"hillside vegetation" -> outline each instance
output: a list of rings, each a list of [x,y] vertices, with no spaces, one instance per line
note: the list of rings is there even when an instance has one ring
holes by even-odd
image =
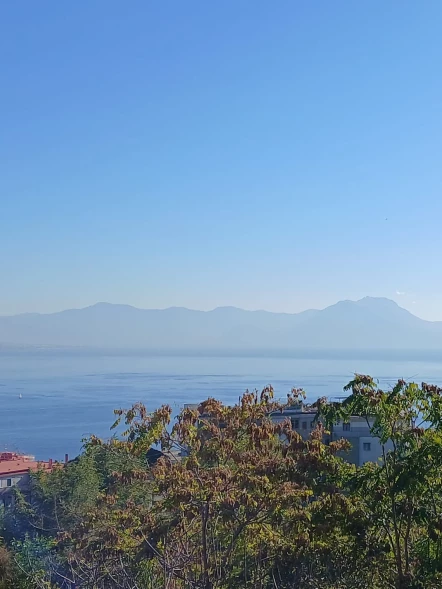
[[[4,589],[160,589],[225,589],[230,588],[277,589],[433,589],[442,586],[442,390],[435,386],[400,381],[389,391],[381,391],[370,377],[357,375],[348,387],[350,395],[343,404],[332,404],[321,398],[315,403],[319,416],[316,427],[305,441],[292,428],[289,420],[276,424],[268,415],[284,407],[274,401],[271,386],[259,393],[247,391],[235,406],[226,406],[211,397],[196,410],[182,409],[171,429],[172,411],[167,405],[150,414],[142,404],[116,411],[116,427],[124,423],[125,435],[106,441],[93,437],[85,442],[84,452],[77,460],[50,473],[40,471],[34,476],[30,495],[17,495],[14,507],[3,512],[3,547],[0,552],[0,586]],[[374,416],[373,434],[384,444],[390,439],[394,448],[377,464],[369,463],[358,469],[341,458],[349,444],[342,440],[326,444],[328,426],[351,415]],[[153,445],[162,449],[160,460],[145,459]],[[304,393],[294,389],[287,399],[287,404],[297,403]]]

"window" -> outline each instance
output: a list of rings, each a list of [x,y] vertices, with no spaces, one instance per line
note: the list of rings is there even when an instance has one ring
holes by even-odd
[[[366,451],[370,451],[371,449],[371,443],[365,442],[363,444],[363,450]]]
[[[313,419],[310,423],[310,427],[312,430],[315,426],[314,420]]]
[[[302,428],[303,430],[307,430],[307,423],[308,422],[304,421],[302,423]]]
[[[293,422],[293,426],[295,429],[299,429],[299,419],[294,419]]]
[[[343,431],[350,431],[350,423],[346,422],[344,422],[343,425]]]
[[[12,480],[13,479],[9,478],[7,480],[7,487],[11,487],[12,485]]]

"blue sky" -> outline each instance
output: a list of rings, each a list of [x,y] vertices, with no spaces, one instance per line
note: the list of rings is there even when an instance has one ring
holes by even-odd
[[[47,312],[106,301],[160,308],[175,305],[204,309],[225,305],[293,312],[366,295],[390,297],[423,318],[442,319],[441,219],[442,157],[442,4],[440,0],[352,1],[161,1],[24,2],[0,5],[0,162],[0,286],[0,314],[33,311]]]

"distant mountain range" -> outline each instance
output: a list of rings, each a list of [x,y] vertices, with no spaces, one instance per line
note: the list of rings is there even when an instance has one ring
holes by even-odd
[[[0,317],[0,344],[12,345],[78,346],[126,349],[141,349],[160,352],[203,350],[213,352],[227,350],[234,352],[249,351],[293,351],[305,349],[350,350],[354,348],[361,350],[442,350],[442,322],[428,322],[420,319],[388,299],[367,297],[357,301],[343,301],[322,310],[310,310],[295,314],[275,313],[263,311],[248,311],[232,307],[223,307],[206,312],[173,307],[163,310],[146,310],[124,305],[101,303],[82,309],[68,310],[51,314],[26,314]]]

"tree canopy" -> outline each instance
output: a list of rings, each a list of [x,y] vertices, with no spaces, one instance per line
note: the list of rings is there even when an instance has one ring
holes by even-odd
[[[16,493],[15,505],[2,514],[4,546],[0,548],[0,588],[175,589],[279,588],[336,589],[404,589],[440,587],[442,580],[442,390],[433,385],[399,382],[386,392],[369,376],[358,375],[346,386],[349,396],[340,404],[321,399],[308,408],[318,410],[315,426],[306,439],[293,429],[290,419],[274,419],[275,415],[299,402],[302,392],[294,389],[283,404],[276,401],[270,385],[261,392],[246,392],[235,405],[228,406],[210,397],[196,409],[184,408],[175,419],[168,405],[151,412],[140,402],[127,410],[116,410],[115,429],[124,424],[125,432],[106,441],[91,436],[77,460],[51,472],[39,471],[33,477],[29,494]],[[353,416],[365,417],[373,435],[380,440],[381,460],[358,467],[344,459],[350,443],[344,439],[329,442],[328,428]]]

